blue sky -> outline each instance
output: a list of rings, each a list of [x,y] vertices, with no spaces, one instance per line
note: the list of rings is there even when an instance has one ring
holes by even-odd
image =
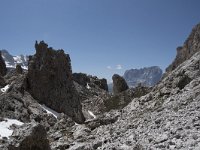
[[[181,46],[191,31],[193,26],[200,22],[200,0],[0,0],[0,16],[1,20],[0,25],[0,49],[7,49],[12,55],[25,54],[35,54],[34,46],[35,40],[44,40],[51,47],[58,49],[64,49],[66,53],[69,53],[72,61],[72,66],[73,72],[83,72],[100,77],[106,77],[109,81],[114,73],[123,74],[126,69],[145,67],[155,65],[159,66],[164,70],[172,61],[176,54],[176,47]]]

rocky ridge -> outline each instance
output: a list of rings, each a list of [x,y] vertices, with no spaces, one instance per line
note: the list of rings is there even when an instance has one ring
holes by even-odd
[[[184,43],[183,46],[179,46],[177,49],[177,54],[175,60],[171,63],[173,64],[170,64],[166,70],[166,72],[169,72],[173,70],[179,65],[183,62],[188,59],[192,56],[197,52],[199,51],[200,47],[200,42],[199,44],[200,38],[200,24],[197,24],[192,30],[192,31],[187,39]]]

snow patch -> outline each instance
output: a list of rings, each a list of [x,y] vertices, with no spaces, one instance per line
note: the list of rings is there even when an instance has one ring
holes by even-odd
[[[4,137],[10,138],[8,137],[11,136],[13,132],[12,128],[11,130],[10,127],[11,125],[16,124],[14,125],[19,125],[19,126],[23,125],[23,123],[15,119],[5,119],[5,121],[1,121],[0,124],[0,140],[3,136]]]
[[[26,66],[22,66],[21,65],[22,69],[28,70],[28,67]]]
[[[16,62],[17,63],[23,63],[21,56],[14,56],[13,58]]]
[[[86,88],[89,89],[91,88],[87,82]]]
[[[95,119],[96,119],[96,115],[95,117],[94,113],[89,110],[88,109],[88,113]]]
[[[15,66],[11,65],[10,62],[5,61],[6,67],[9,68],[15,68]]]
[[[4,93],[9,89],[10,85],[7,85],[3,88],[1,88],[1,91]]]
[[[57,119],[58,118],[60,114],[52,109],[48,107],[43,104],[44,105],[39,105],[48,113],[46,114],[51,114]]]

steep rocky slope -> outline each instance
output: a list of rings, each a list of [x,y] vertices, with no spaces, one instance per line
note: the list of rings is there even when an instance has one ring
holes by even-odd
[[[130,88],[131,87],[135,87],[139,84],[143,84],[142,85],[150,87],[155,85],[156,84],[161,80],[162,74],[162,70],[157,66],[153,66],[151,67],[147,67],[139,69],[134,69],[126,70],[123,76]]]
[[[166,70],[168,72],[172,71],[173,70],[179,65],[186,60],[190,58],[194,54],[200,50],[200,24],[198,24],[193,28],[191,33],[187,39],[184,43],[183,46],[178,47],[177,50],[177,54],[175,59],[172,63]]]
[[[103,121],[94,121],[80,127],[80,126],[75,127],[74,136],[79,133],[79,137],[73,143],[74,145],[69,149],[118,149],[122,150],[141,149],[180,149],[184,150],[193,149],[197,150],[200,149],[200,131],[199,133],[200,125],[199,113],[200,107],[200,75],[200,52],[196,52],[192,57],[185,61],[172,71],[167,74],[158,85],[157,85],[146,95],[139,98],[134,98],[131,103],[120,111],[114,110],[104,114],[104,119],[100,119]],[[86,132],[82,132],[82,133],[78,132],[80,128]],[[108,120],[106,125],[103,120]]]

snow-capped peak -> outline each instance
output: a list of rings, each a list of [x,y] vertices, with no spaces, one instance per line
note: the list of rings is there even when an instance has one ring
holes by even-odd
[[[7,68],[15,68],[17,64],[20,64],[22,68],[27,70],[28,68],[28,56],[25,55],[13,56],[6,50],[1,50],[2,56],[2,57],[4,60]]]

